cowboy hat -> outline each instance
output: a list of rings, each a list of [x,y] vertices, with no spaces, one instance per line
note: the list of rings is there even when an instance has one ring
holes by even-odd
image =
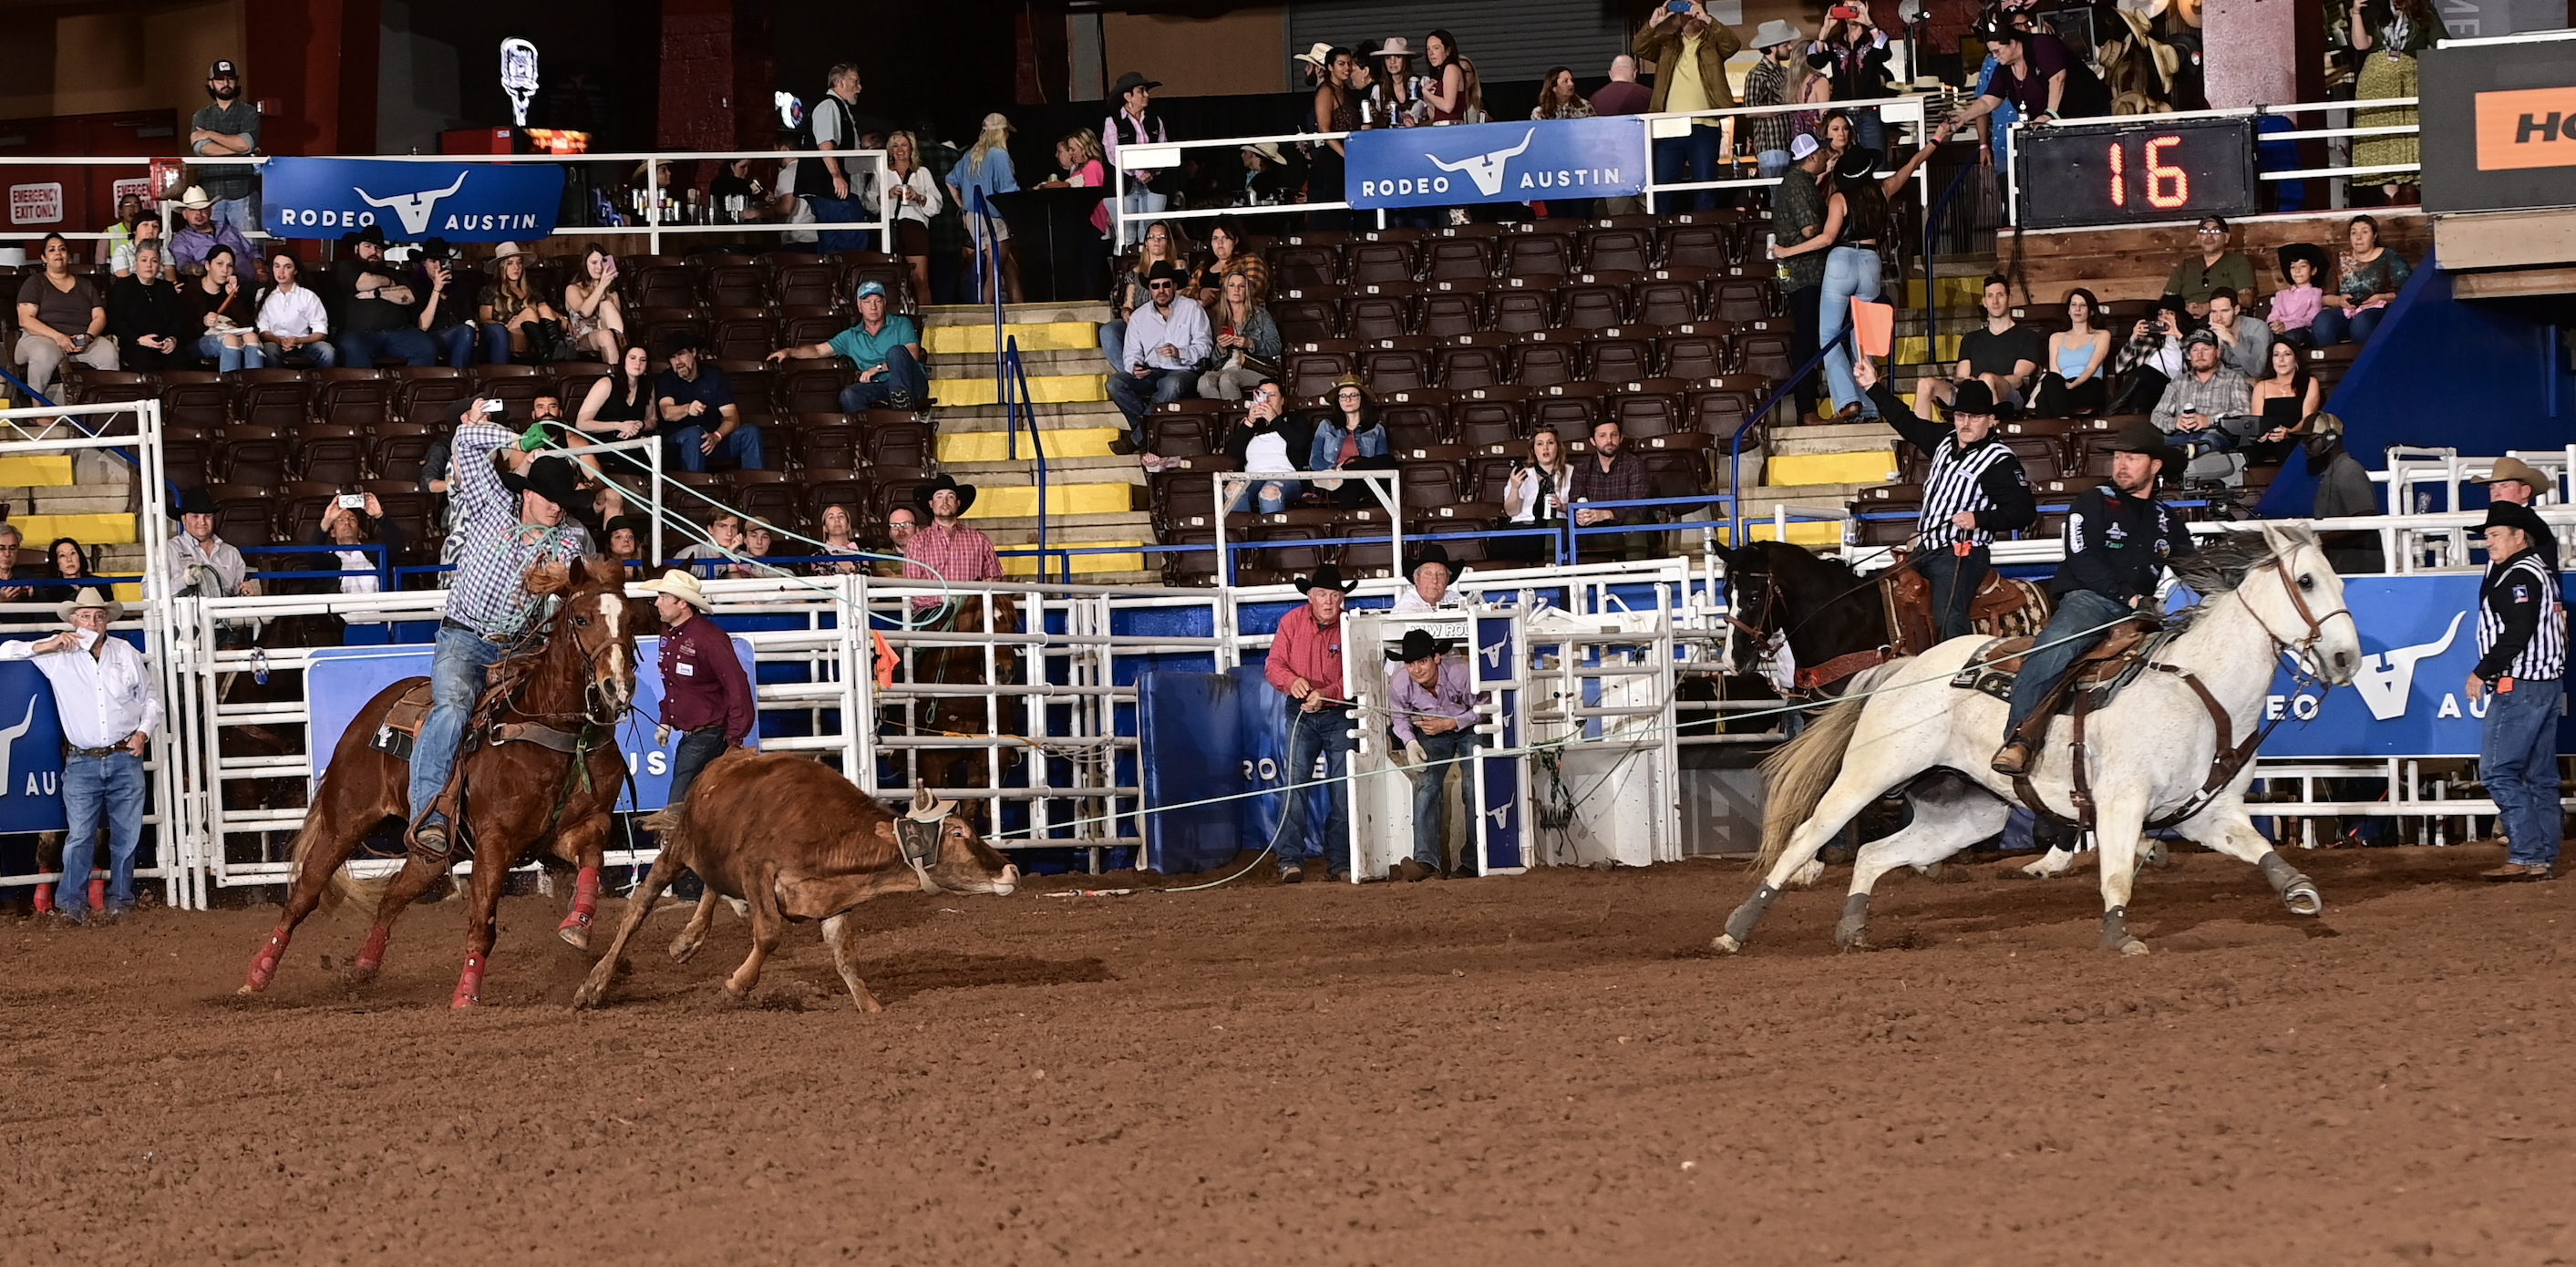
[[[1416,575],[1423,566],[1434,563],[1440,564],[1454,576],[1458,570],[1445,547],[1438,543],[1433,543],[1426,546],[1408,562],[1405,574],[1408,578]]]
[[[1786,21],[1775,19],[1762,23],[1749,45],[1756,49],[1769,49],[1781,44],[1801,42],[1804,38],[1796,26]]]
[[[2519,530],[2536,539],[2549,536],[2550,532],[2545,522],[2530,508],[2517,503],[2493,502],[2488,505],[2486,517],[2479,526],[2479,531],[2497,527],[2505,527]]]
[[[622,513],[605,520],[602,526],[602,534],[604,538],[622,529],[634,532],[640,542],[649,531],[649,522],[641,515],[633,513]]]
[[[123,619],[127,610],[123,604],[107,597],[94,587],[82,587],[71,601],[59,604],[56,609],[60,620],[68,624],[76,611],[87,609],[105,609],[110,623]]]
[[[1319,68],[1327,65],[1333,46],[1325,42],[1318,41],[1312,45],[1308,51],[1295,55],[1292,60],[1308,63]]]
[[[2305,259],[2312,265],[2312,279],[2320,282],[2329,276],[2330,270],[2330,261],[2326,252],[2318,246],[2308,243],[2293,243],[2280,248],[2278,255],[2279,270],[2285,279],[2289,274],[2289,267],[2294,260]]]
[[[975,502],[978,491],[975,485],[958,483],[952,475],[944,474],[916,488],[915,495],[916,504],[926,513],[930,513],[930,504],[933,496],[939,491],[949,491],[956,494],[959,502],[958,515],[962,518]]]
[[[185,490],[177,500],[168,506],[167,513],[173,519],[189,514],[199,514],[212,515],[216,513],[216,506],[209,490],[201,486]]]
[[[1150,90],[1162,86],[1161,82],[1149,80],[1140,72],[1130,71],[1124,73],[1116,80],[1110,95],[1113,99],[1123,98],[1127,92],[1139,88]]]
[[[532,258],[534,254],[515,242],[502,242],[496,249],[494,254],[487,264],[488,269],[497,275],[500,271],[504,261],[513,257]]]
[[[667,594],[682,600],[700,611],[710,610],[710,602],[703,593],[700,583],[694,575],[683,569],[672,569],[651,580],[634,583],[629,586],[629,593]]]
[[[1882,157],[1878,150],[1856,147],[1844,154],[1837,164],[1834,173],[1838,180],[1854,181],[1867,179],[1875,172]]]
[[[363,229],[343,236],[342,243],[351,247],[363,243],[371,243],[381,248],[385,246],[387,241],[383,228],[377,224],[367,224]]]
[[[1364,403],[1374,403],[1374,394],[1359,374],[1355,372],[1348,372],[1333,381],[1331,392],[1327,394],[1327,399],[1337,399],[1339,391],[1344,388],[1355,388],[1362,392]]]
[[[536,459],[524,472],[504,471],[499,478],[510,492],[532,492],[569,513],[587,509],[590,500],[579,487],[579,467],[570,459],[550,456]],[[582,516],[587,527],[587,515]]]
[[[1177,283],[1186,281],[1188,277],[1188,269],[1168,259],[1156,262],[1146,276],[1147,282],[1169,280]]]
[[[2489,474],[2481,477],[2473,477],[2472,482],[2483,485],[2505,482],[2519,482],[2525,484],[2537,496],[2553,491],[2556,481],[2517,457],[2506,456],[2497,460]]]
[[[1398,647],[1386,650],[1387,660],[1408,663],[1446,653],[1458,646],[1458,639],[1435,639],[1428,630],[1417,627],[1407,631]]]
[[[1241,151],[1255,154],[1274,165],[1284,165],[1286,161],[1283,153],[1275,142],[1261,142],[1242,146]]]
[[[2164,433],[2148,420],[2139,417],[2125,424],[2104,447],[2106,451],[2116,453],[2140,453],[2159,459],[2166,475],[2178,476],[2186,459],[2181,449],[2169,443]]]
[[[1316,568],[1312,576],[1297,576],[1292,579],[1292,588],[1302,593],[1309,593],[1317,589],[1334,589],[1347,596],[1358,587],[1359,582],[1355,580],[1344,583],[1339,573],[1337,564],[1328,562]]]
[[[1997,400],[1990,386],[1981,379],[1971,379],[1959,383],[1954,392],[1953,401],[1943,406],[1944,416],[1955,416],[1961,413],[1992,416],[2001,421],[2019,417],[2018,405]]]
[[[208,210],[214,205],[214,199],[200,186],[191,185],[185,190],[177,205],[182,209]]]
[[[429,237],[420,242],[414,250],[413,259],[417,261],[452,261],[457,258],[457,253],[452,245],[442,237]]]
[[[1414,55],[1405,36],[1398,36],[1384,42],[1371,57],[1378,59],[1394,57],[1410,58]]]

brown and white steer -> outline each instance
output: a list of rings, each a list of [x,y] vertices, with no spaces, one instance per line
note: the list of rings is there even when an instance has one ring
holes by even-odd
[[[628,905],[615,939],[573,999],[577,1009],[601,1004],[626,946],[666,887],[684,871],[697,875],[706,888],[690,921],[668,949],[675,961],[686,963],[702,945],[717,900],[737,898],[748,905],[754,947],[722,988],[735,999],[748,996],[788,920],[819,920],[837,969],[859,1007],[871,1013],[883,1010],[856,973],[854,906],[880,894],[906,891],[1010,894],[1019,883],[1018,869],[985,843],[952,802],[934,802],[925,787],[917,788],[911,812],[900,818],[831,769],[805,757],[735,751],[705,766],[680,809],[675,827],[662,836],[660,857]]]

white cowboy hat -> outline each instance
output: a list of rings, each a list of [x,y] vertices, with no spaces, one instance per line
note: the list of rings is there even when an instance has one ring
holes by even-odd
[[[496,248],[494,256],[488,261],[487,266],[490,270],[497,274],[504,260],[513,257],[525,257],[533,259],[535,255],[515,242],[503,242]]]
[[[1275,166],[1284,165],[1286,160],[1283,153],[1277,144],[1269,142],[1261,142],[1240,147],[1241,151],[1256,154]]]
[[[202,187],[192,185],[185,190],[178,204],[181,209],[210,209],[215,202]]]
[[[1398,36],[1390,39],[1369,56],[1374,60],[1395,57],[1409,58],[1415,55],[1410,49],[1406,37]]]
[[[673,569],[654,579],[629,585],[630,593],[668,594],[681,599],[701,611],[710,610],[710,602],[703,593],[698,579],[687,571]]]
[[[113,623],[124,618],[127,610],[122,603],[106,597],[96,587],[84,587],[78,591],[74,599],[57,606],[58,617],[67,624],[71,622],[75,612],[85,609],[104,609],[108,614],[108,622]]]
[[[1295,55],[1294,60],[1307,63],[1320,68],[1326,65],[1333,47],[1329,43],[1318,41],[1307,52]]]

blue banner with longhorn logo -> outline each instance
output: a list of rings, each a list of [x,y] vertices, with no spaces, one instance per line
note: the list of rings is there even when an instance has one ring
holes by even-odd
[[[2354,577],[2344,579],[2344,598],[2358,626],[2365,660],[2351,687],[2327,692],[2313,682],[2299,683],[2284,669],[2266,703],[2266,717],[2282,721],[2260,750],[2264,758],[2360,758],[2398,756],[2477,756],[2489,698],[2465,694],[2466,677],[2478,660],[2476,629],[2480,576],[2472,572],[2433,575]],[[2561,751],[2567,751],[2568,721],[2561,719]]]
[[[1347,140],[1346,199],[1352,207],[1368,209],[1633,196],[1641,192],[1649,176],[1644,119],[1632,116],[1605,118],[1386,129],[1353,133]]]
[[[543,237],[554,233],[563,189],[563,172],[551,163],[475,165],[344,159],[276,158],[262,168],[262,224],[272,236],[332,239],[376,225],[390,241],[415,241],[436,236],[451,242],[495,242]]]
[[[59,792],[63,765],[62,736],[50,683],[32,663],[23,660],[0,662],[0,834],[66,830],[66,811]]]

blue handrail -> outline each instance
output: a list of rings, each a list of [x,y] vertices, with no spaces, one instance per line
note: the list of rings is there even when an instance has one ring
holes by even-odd
[[[1923,240],[1923,253],[1926,294],[1923,312],[1928,347],[1934,361],[1938,363],[1937,293],[1937,259],[1936,246],[1937,234],[1942,215],[1969,173],[1981,169],[1975,163],[1961,166],[1942,194],[1926,212]]]
[[[1788,375],[1748,416],[1748,421],[1736,431],[1730,443],[1729,464],[1730,542],[1741,543],[1743,522],[1740,505],[1734,495],[1741,487],[1741,452],[1746,435],[1758,429],[1767,430],[1767,417],[1796,385],[1819,368],[1829,352],[1853,338],[1854,326],[1847,321],[1842,331],[1820,349],[1814,357]]]
[[[1048,496],[1049,481],[1046,455],[1023,360],[1016,342],[1016,336],[1010,336],[1004,355],[1005,370],[1016,384],[1014,399],[1018,402],[1005,421],[1011,436],[1011,448],[1014,459],[1021,418],[1025,417],[1035,464],[1037,540],[1040,551],[1040,581],[1044,582],[1044,550],[1047,542]]]

